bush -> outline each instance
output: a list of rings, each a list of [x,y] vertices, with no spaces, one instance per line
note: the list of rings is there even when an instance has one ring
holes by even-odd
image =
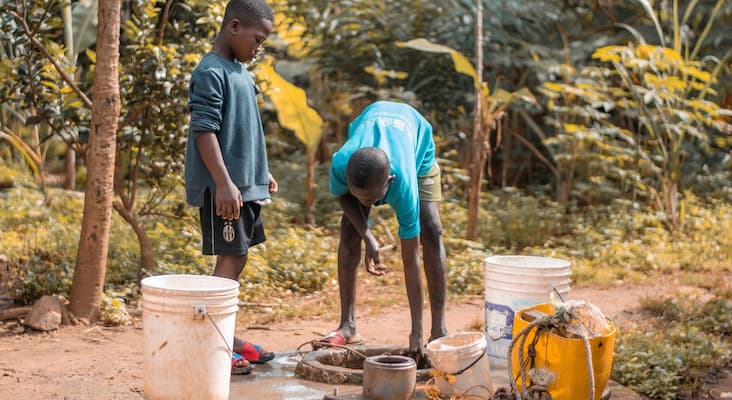
[[[39,253],[21,257],[17,260],[18,266],[17,273],[17,277],[19,284],[19,290],[16,296],[16,300],[23,304],[31,304],[39,298],[45,295],[51,295],[58,294],[68,297],[69,290],[71,286],[73,275],[73,261],[69,260],[53,261],[51,255],[48,253],[39,252]]]
[[[245,289],[243,295],[248,299],[254,298],[262,293],[283,290],[298,293],[309,293],[323,289],[327,283],[333,281],[336,271],[337,241],[332,237],[327,235],[320,229],[308,229],[297,227],[270,231],[268,240],[262,245],[254,247],[250,250],[247,266],[242,276],[242,283]]]
[[[732,304],[727,300],[715,298],[700,307],[691,302],[680,304],[674,301],[664,301],[653,303],[649,308],[666,321],[666,327],[645,332],[620,332],[616,346],[612,378],[654,399],[700,398],[705,391],[705,384],[713,378],[715,372],[732,362],[732,351],[729,345],[729,330]]]

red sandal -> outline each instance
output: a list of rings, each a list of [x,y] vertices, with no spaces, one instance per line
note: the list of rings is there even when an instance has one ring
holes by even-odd
[[[248,361],[255,364],[261,364],[270,361],[275,358],[275,353],[266,351],[260,346],[246,341],[242,341],[243,343],[239,349],[234,349],[240,354]]]
[[[232,353],[231,366],[231,375],[244,375],[252,373],[252,365],[241,355],[237,353]]]

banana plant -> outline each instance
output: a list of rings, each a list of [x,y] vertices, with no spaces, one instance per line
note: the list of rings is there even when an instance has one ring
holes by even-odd
[[[446,54],[450,55],[456,72],[471,76],[476,92],[476,101],[480,103],[476,110],[476,123],[473,134],[473,145],[469,162],[471,167],[470,176],[470,189],[468,193],[468,225],[465,237],[469,240],[474,240],[477,235],[478,215],[483,174],[486,164],[490,164],[492,152],[491,143],[491,131],[497,130],[496,147],[500,146],[501,138],[500,120],[509,106],[516,101],[523,101],[535,104],[536,100],[528,89],[522,88],[514,92],[509,92],[502,89],[496,89],[492,94],[487,82],[481,81],[480,74],[468,58],[450,47],[433,43],[422,37],[405,42],[397,42],[396,46],[429,53]]]
[[[271,63],[260,63],[256,71],[258,77],[263,83],[263,92],[272,102],[276,109],[279,123],[282,127],[293,131],[295,135],[305,146],[307,161],[306,196],[306,223],[314,225],[315,221],[315,168],[317,164],[315,153],[319,145],[323,131],[323,121],[320,116],[308,103],[306,94],[304,90],[290,83],[277,73]]]

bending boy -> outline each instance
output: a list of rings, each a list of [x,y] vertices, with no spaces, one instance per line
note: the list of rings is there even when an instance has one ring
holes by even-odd
[[[419,244],[421,240],[424,266],[427,281],[432,321],[429,341],[447,335],[444,319],[446,290],[446,263],[439,209],[441,198],[440,171],[435,159],[435,147],[430,123],[409,105],[379,100],[369,106],[350,124],[348,139],[333,157],[330,175],[330,192],[337,196],[343,212],[338,253],[338,275],[341,309],[340,324],[338,329],[325,336],[319,342],[343,345],[362,341],[356,330],[355,303],[357,270],[361,259],[361,242],[365,244],[364,263],[368,272],[374,275],[382,275],[384,271],[380,264],[378,245],[368,226],[367,219],[372,206],[388,204],[395,210],[399,226],[400,245],[411,319],[411,329],[408,352],[417,359],[422,356],[422,316],[423,294],[419,265]]]

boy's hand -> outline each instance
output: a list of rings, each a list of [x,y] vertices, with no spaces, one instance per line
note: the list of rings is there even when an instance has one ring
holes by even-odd
[[[379,263],[380,264],[374,264],[373,261],[369,263],[368,263],[366,267],[367,272],[375,276],[381,276],[385,275],[388,271],[387,267],[383,264]]]
[[[233,182],[229,182],[225,185],[216,187],[215,199],[216,201],[216,215],[226,220],[234,220],[239,218],[240,214],[240,209],[243,205],[241,193]]]
[[[379,247],[377,241],[369,231],[367,231],[364,239],[365,245],[365,253],[364,260],[366,267],[367,272],[373,275],[378,276],[383,276],[386,272],[386,268],[380,263],[379,256]]]
[[[277,182],[270,173],[269,176],[269,189],[268,187],[269,193],[273,193],[277,192],[279,187]]]

